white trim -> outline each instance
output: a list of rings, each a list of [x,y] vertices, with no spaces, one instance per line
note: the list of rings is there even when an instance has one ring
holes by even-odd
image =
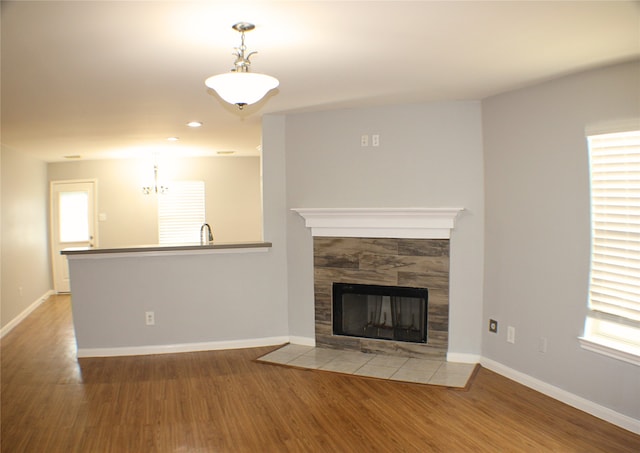
[[[600,354],[638,366],[640,366],[640,357],[637,353],[629,352],[622,350],[623,345],[612,340],[610,345],[605,341],[599,341],[595,338],[578,337],[578,339],[581,347],[586,350]],[[618,346],[616,348],[616,342]],[[631,345],[629,348],[633,348]]]
[[[164,345],[154,345],[125,347],[105,348],[79,348],[77,351],[77,358],[146,355],[191,352],[251,348],[255,347],[270,346],[285,344],[290,342],[290,338],[286,336],[261,338],[195,343]]]
[[[480,364],[486,368],[555,399],[634,433],[640,434],[640,420],[630,417],[554,386],[508,367],[500,363],[482,356]]]
[[[316,341],[314,337],[306,337],[290,336],[288,341],[292,344],[315,347],[316,345]]]
[[[452,352],[448,352],[446,358],[447,362],[463,363],[474,364],[480,363],[482,357],[478,354],[460,353]]]
[[[55,294],[55,290],[49,290],[42,296],[30,305],[17,316],[0,329],[0,338],[2,338],[7,334],[33,312],[37,308],[43,303],[51,296]]]
[[[344,237],[401,238],[444,239],[450,238],[450,231],[454,228],[457,215],[465,208],[455,208],[296,208],[292,209],[305,219],[305,226],[310,228],[313,236]]]

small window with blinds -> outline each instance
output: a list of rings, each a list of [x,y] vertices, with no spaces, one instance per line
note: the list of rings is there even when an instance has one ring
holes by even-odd
[[[158,196],[158,216],[159,244],[171,244],[200,243],[200,228],[205,222],[205,185],[203,181],[172,181],[167,191]]]
[[[640,366],[640,131],[588,136],[590,164],[591,198],[591,265],[589,295],[589,310],[585,325],[585,335],[580,339],[582,347],[635,364]]]

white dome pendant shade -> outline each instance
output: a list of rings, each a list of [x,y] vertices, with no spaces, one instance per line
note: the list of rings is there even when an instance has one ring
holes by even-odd
[[[275,88],[279,85],[279,81],[275,78],[271,76],[263,74],[249,72],[249,68],[251,64],[250,57],[257,52],[251,52],[245,56],[246,47],[244,41],[245,32],[253,30],[256,27],[252,24],[244,22],[234,24],[232,28],[241,33],[241,46],[236,48],[234,54],[236,57],[234,64],[235,68],[230,72],[209,77],[205,81],[206,86],[216,91],[219,96],[225,101],[231,104],[236,104],[241,110],[246,105],[252,104],[257,102],[261,99],[271,90]]]
[[[256,103],[266,95],[271,90],[279,86],[279,81],[275,78],[271,76],[263,74],[246,72],[234,72],[236,71],[208,77],[205,82],[207,86],[216,91],[223,100],[231,104],[236,104],[241,108],[245,105]]]

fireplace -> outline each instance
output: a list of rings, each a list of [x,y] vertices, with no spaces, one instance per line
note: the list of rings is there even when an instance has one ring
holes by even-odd
[[[386,340],[420,343],[427,343],[427,313],[428,289],[392,286],[333,283],[333,334],[338,335]]]
[[[421,358],[446,359],[449,333],[449,280],[450,234],[455,224],[455,219],[462,208],[303,208],[294,210],[303,217],[313,236],[315,333],[315,341],[318,346]],[[351,296],[367,308],[338,320],[344,326],[334,329],[335,308],[333,302],[334,284],[356,285],[424,289],[424,309],[400,307],[401,312],[409,313],[409,318],[401,317],[398,327],[410,332],[398,337],[392,337],[389,319],[394,316],[390,295],[383,295],[379,307],[356,293]],[[367,330],[371,333],[375,329],[374,335],[361,335],[358,329]],[[415,328],[416,319],[424,323],[424,329]],[[373,309],[380,317],[367,315]]]
[[[320,346],[369,352],[427,358],[444,359],[448,348],[449,311],[449,239],[362,238],[340,237],[314,237],[314,276],[316,344]],[[389,288],[428,288],[428,295],[424,318],[426,342],[404,339],[378,338],[335,334],[333,322],[334,318],[333,289],[335,283],[351,285],[373,285]],[[387,325],[391,315],[387,310]],[[384,314],[381,321],[376,324],[384,324]]]

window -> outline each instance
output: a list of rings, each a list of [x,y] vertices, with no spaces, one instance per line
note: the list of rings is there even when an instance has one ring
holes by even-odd
[[[582,347],[640,365],[640,131],[588,136],[590,159],[591,201],[591,266],[589,296],[589,311],[585,325],[585,335],[580,339]]]
[[[75,191],[73,192],[59,192],[59,241],[62,243],[85,242],[90,240],[89,217],[89,193],[85,191]]]
[[[205,185],[203,181],[175,181],[170,184],[168,191],[158,195],[158,212],[159,244],[200,243],[200,228],[205,222]]]

